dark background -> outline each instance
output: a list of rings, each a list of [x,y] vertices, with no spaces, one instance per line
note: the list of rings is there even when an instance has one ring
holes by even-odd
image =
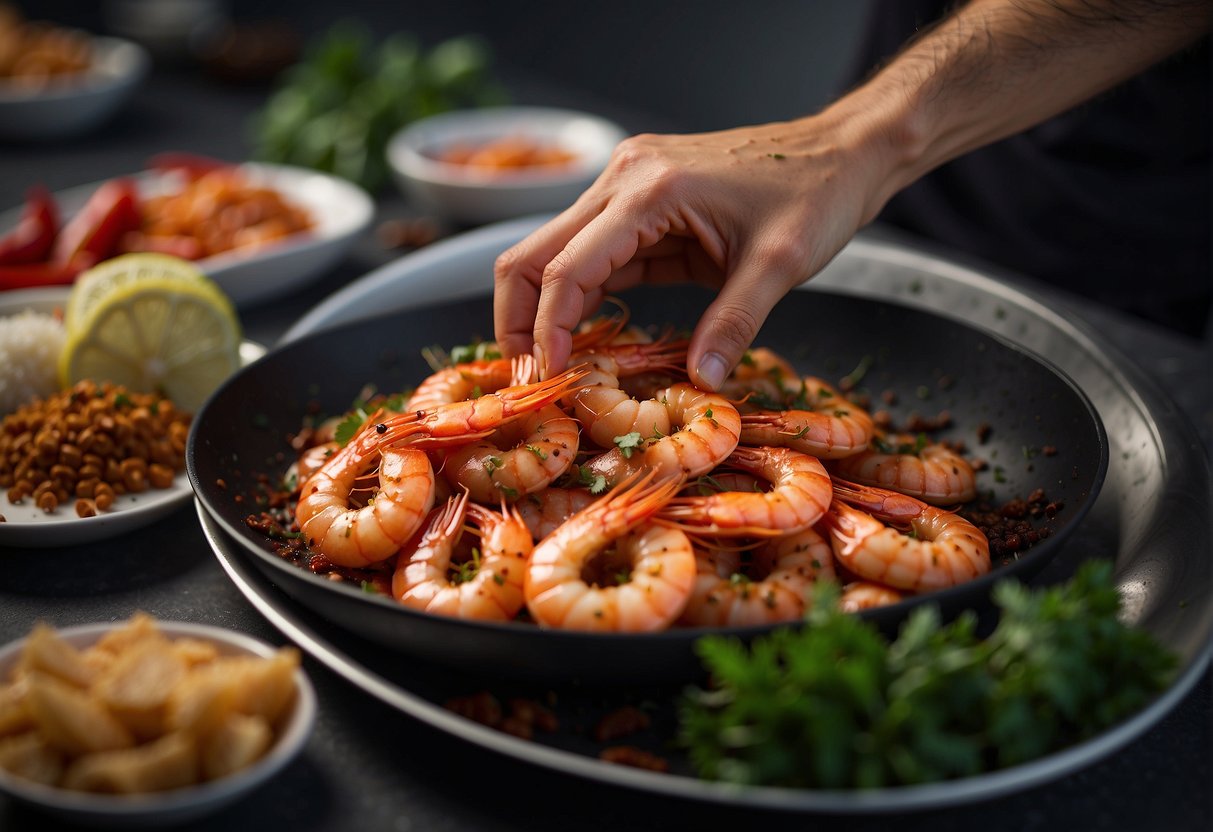
[[[426,45],[469,32],[481,35],[491,46],[497,65],[512,71],[556,78],[595,99],[660,115],[676,130],[700,131],[800,116],[819,108],[842,89],[867,5],[866,0],[760,0],[744,3],[726,0],[615,0],[603,3],[549,0],[504,3],[499,0],[432,0],[426,3],[343,0],[322,3],[311,0],[232,0],[213,4],[238,23],[281,22],[306,39],[340,20],[360,19],[379,36],[398,30],[416,34]],[[23,0],[15,4],[31,18],[44,18],[116,34],[129,9],[158,6],[162,15],[183,0],[104,0],[96,3],[79,0]]]

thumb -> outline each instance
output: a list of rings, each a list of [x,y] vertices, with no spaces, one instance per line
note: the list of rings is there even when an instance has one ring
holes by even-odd
[[[781,278],[782,271],[773,268],[769,258],[747,256],[728,277],[717,297],[704,312],[694,331],[688,351],[688,370],[692,382],[702,389],[717,390],[752,343],[769,313],[786,292],[789,284]]]

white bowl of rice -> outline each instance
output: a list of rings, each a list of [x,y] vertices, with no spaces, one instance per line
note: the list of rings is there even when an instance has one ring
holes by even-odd
[[[0,417],[16,411],[19,407],[36,399],[47,397],[59,390],[58,364],[66,339],[65,330],[58,314],[65,302],[67,293],[64,289],[7,291],[0,296]]]

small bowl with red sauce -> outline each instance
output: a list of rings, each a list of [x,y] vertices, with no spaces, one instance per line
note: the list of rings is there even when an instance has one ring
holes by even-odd
[[[387,158],[395,179],[405,195],[420,208],[456,222],[475,224],[567,208],[603,170],[615,146],[627,135],[621,127],[596,115],[563,109],[534,107],[500,107],[453,111],[418,121],[394,135],[387,146]]]

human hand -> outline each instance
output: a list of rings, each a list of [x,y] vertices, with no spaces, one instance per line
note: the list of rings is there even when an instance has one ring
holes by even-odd
[[[638,135],[621,142],[604,172],[574,205],[500,256],[495,264],[495,338],[506,355],[534,352],[544,376],[562,370],[570,355],[572,329],[598,307],[605,295],[645,283],[696,282],[719,290],[695,328],[688,352],[688,373],[697,386],[715,390],[749,346],[770,311],[789,289],[817,273],[879,208],[872,195],[880,190],[878,153],[864,154],[865,140],[844,120],[824,114],[800,120],[696,135]]]

